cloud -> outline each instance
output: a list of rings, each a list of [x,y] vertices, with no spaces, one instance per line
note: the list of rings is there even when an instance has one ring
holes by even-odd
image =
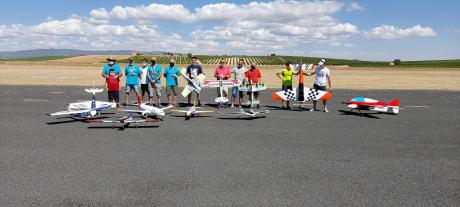
[[[419,37],[431,37],[436,36],[436,34],[432,28],[428,27],[423,27],[419,25],[414,26],[410,28],[405,29],[401,29],[395,26],[389,25],[381,25],[381,26],[374,28],[370,31],[365,31],[363,34],[364,37],[370,39],[396,39],[400,38]]]
[[[156,20],[160,20],[185,23],[188,22],[193,22],[195,19],[191,11],[180,4],[169,4],[171,5],[153,3],[147,6],[127,7],[117,6],[113,8],[110,12],[110,17],[112,18],[124,20],[149,20],[147,19]]]
[[[348,6],[347,11],[361,11],[365,9],[362,7],[362,6],[355,2],[353,2]]]

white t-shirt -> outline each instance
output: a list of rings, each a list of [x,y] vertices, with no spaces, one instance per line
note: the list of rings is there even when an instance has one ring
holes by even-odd
[[[148,72],[148,66],[144,67],[146,68],[142,67],[141,68],[142,73],[141,76],[140,83],[143,84],[148,84],[147,76]]]
[[[240,81],[238,82],[242,83],[246,76],[245,75],[245,74],[247,70],[248,69],[244,66],[243,66],[240,68],[236,67],[232,69],[232,74],[234,75],[234,79]]]
[[[326,67],[317,67],[315,70],[316,76],[315,80],[315,84],[319,86],[326,86],[327,82],[327,77],[330,76],[330,70]]]

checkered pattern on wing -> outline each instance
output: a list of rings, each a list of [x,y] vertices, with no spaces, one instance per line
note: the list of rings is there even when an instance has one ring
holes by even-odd
[[[316,89],[310,88],[310,89],[306,95],[305,93],[305,99],[306,101],[317,100],[320,98],[319,95],[319,91]]]
[[[285,97],[289,100],[295,100],[296,96],[295,98],[295,92],[293,90],[287,89],[289,90],[285,90],[283,94],[284,94]]]

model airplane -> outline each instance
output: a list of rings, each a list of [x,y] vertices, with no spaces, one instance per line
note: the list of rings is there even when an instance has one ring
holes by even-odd
[[[161,120],[155,119],[133,119],[132,114],[128,115],[130,116],[125,116],[120,118],[116,120],[109,120],[105,119],[95,120],[87,120],[88,123],[110,123],[114,124],[112,126],[113,129],[115,127],[115,123],[119,123],[124,124],[119,128],[122,129],[129,127],[130,124],[135,124],[136,129],[140,123],[151,123],[158,122]]]
[[[163,107],[165,108],[159,108],[152,106],[145,104],[147,103],[142,103],[142,101],[140,97],[137,97],[139,110],[136,110],[120,109],[120,111],[128,112],[137,113],[141,114],[143,117],[152,117],[162,119],[165,115],[166,114],[165,111],[166,110],[173,107],[174,106]]]
[[[294,89],[292,90],[286,90],[275,92],[272,93],[272,100],[285,100],[296,101],[303,102],[301,101],[322,100],[329,100],[333,97],[331,92],[319,90],[311,88],[304,88],[304,90],[300,90],[298,93],[299,90]]]
[[[361,110],[368,110],[383,113],[394,114],[398,114],[399,112],[399,100],[395,99],[388,103],[383,102],[368,98],[361,97],[357,97],[349,100],[345,102],[346,105],[351,108],[351,112],[352,111],[356,109],[361,115]]]
[[[95,96],[96,92],[97,93],[103,92],[103,89],[100,89],[92,88],[90,89],[85,89],[85,92],[93,94],[92,95],[92,99],[91,101],[87,101],[74,103],[70,103],[68,106],[68,110],[66,111],[62,111],[49,114],[47,115],[54,116],[63,116],[65,115],[78,116],[86,119],[97,115],[100,114],[100,111],[111,108],[115,105],[114,104],[109,102],[97,102]],[[88,108],[88,104],[90,104],[89,106]]]
[[[201,74],[197,76],[193,79],[190,79],[186,74],[186,68],[182,68],[184,69],[181,71],[180,70],[181,76],[182,77],[183,77],[186,82],[186,87],[184,87],[184,89],[181,94],[185,97],[187,97],[192,91],[196,91],[199,94],[201,90],[201,82],[207,77],[203,74]]]
[[[198,109],[202,107],[196,107],[195,105],[191,107],[190,106],[188,110],[172,110],[172,112],[185,113],[185,120],[188,120],[193,117],[203,113],[211,113],[215,111],[197,110]]]
[[[251,118],[262,117],[257,115],[266,114],[270,113],[270,111],[269,110],[261,111],[255,111],[251,109],[246,110],[242,109],[238,110],[240,111],[226,113],[222,113],[222,114],[229,115],[243,116]]]
[[[266,85],[263,83],[257,83],[251,84],[253,83],[249,83],[241,85],[239,90],[244,92],[248,92],[252,94],[251,95],[248,102],[246,102],[246,105],[249,105],[250,107],[254,107],[254,105],[259,105],[260,103],[260,101],[256,99],[254,99],[254,92],[261,91],[266,89]]]
[[[223,96],[223,90],[224,86],[226,88],[235,86],[239,86],[239,82],[236,80],[204,80],[203,83],[203,87],[210,88],[215,88],[219,87],[221,96],[216,98],[215,101],[215,102],[219,103],[219,106],[221,106],[228,102],[228,98]]]

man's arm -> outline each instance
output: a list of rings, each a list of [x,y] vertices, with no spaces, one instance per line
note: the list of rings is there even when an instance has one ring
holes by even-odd
[[[331,78],[331,76],[329,75],[327,75],[328,84],[330,92],[331,90],[332,92]]]
[[[283,80],[280,72],[276,73],[276,76],[281,80]]]

